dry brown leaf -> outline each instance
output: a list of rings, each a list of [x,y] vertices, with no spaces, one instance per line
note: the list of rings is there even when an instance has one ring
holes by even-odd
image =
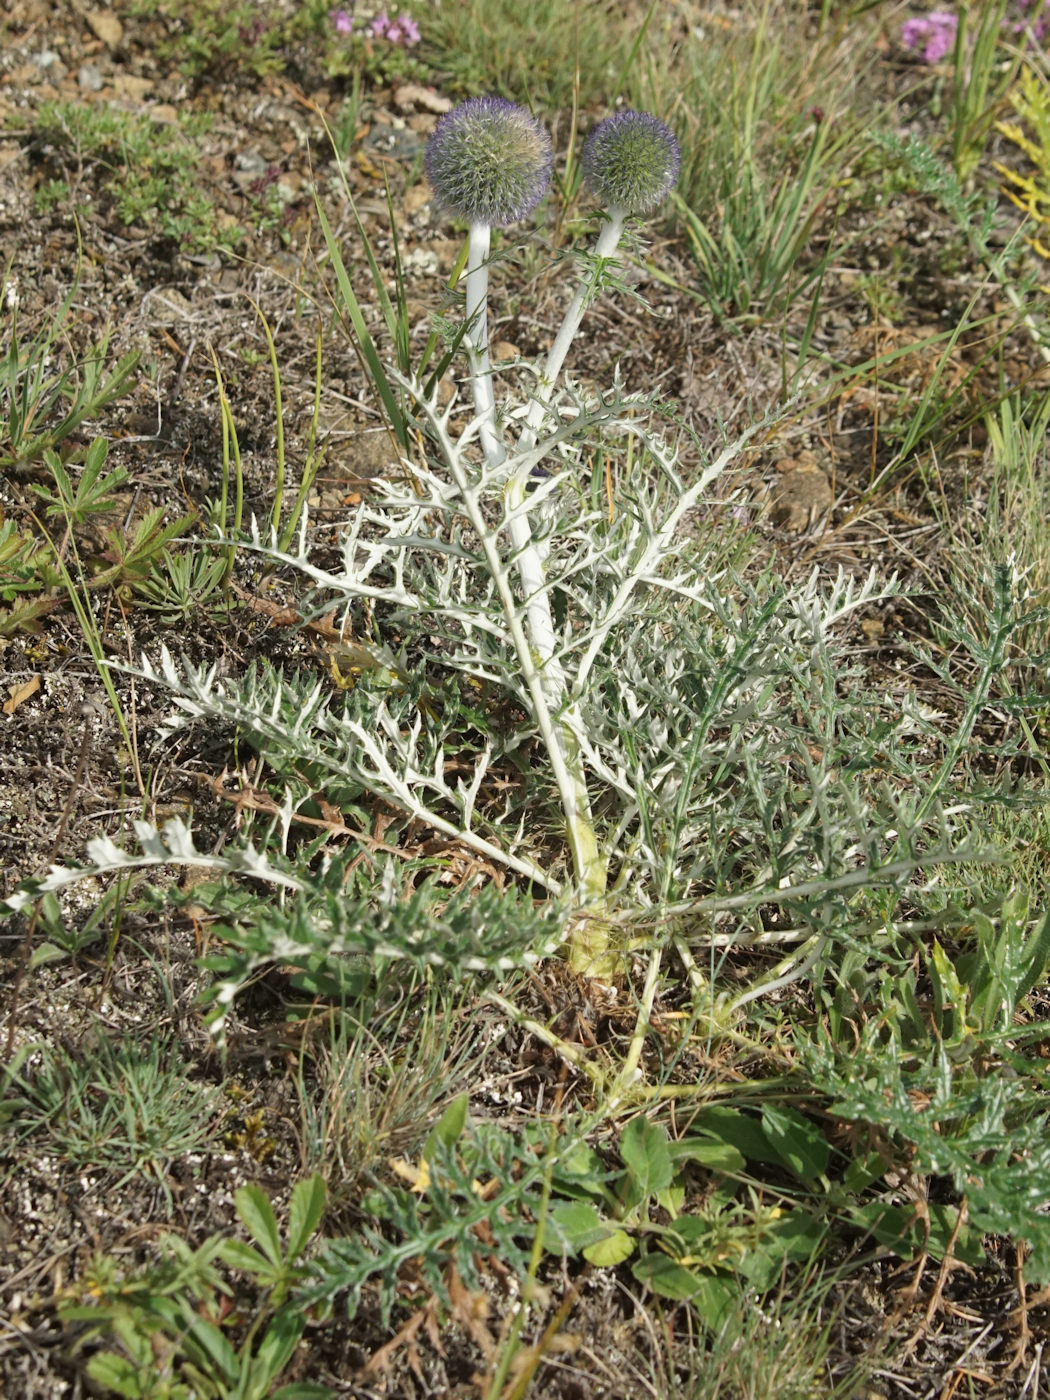
[[[10,715],[25,701],[41,689],[41,679],[39,674],[34,674],[29,680],[8,686],[9,698],[3,705],[3,713]]]

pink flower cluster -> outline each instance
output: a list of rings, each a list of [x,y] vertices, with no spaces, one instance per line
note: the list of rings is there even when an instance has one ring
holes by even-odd
[[[362,31],[368,38],[381,39],[390,44],[406,48],[418,43],[421,37],[419,27],[410,16],[402,12],[393,20],[383,9]],[[329,12],[329,18],[336,32],[343,35],[353,34],[355,20],[352,13],[355,4],[351,1],[350,9],[342,8],[334,9]]]
[[[902,23],[900,33],[901,42],[908,49],[919,54],[923,61],[930,64],[937,63],[948,55],[954,48],[958,29],[958,17],[948,11],[933,11],[926,15],[909,18]],[[1017,36],[1025,35],[1042,45],[1050,36],[1050,0],[1015,0],[1016,10],[1020,12],[1020,20],[1003,20],[1003,29]]]
[[[1023,18],[1013,26],[1013,33],[1018,34],[1029,33],[1039,43],[1043,43],[1050,34],[1050,11],[1046,0],[1017,0],[1017,8],[1023,12]]]
[[[902,23],[900,34],[902,44],[913,52],[921,50],[921,59],[928,64],[938,63],[954,49],[958,25],[957,15],[944,11],[933,11],[927,15],[910,18]]]
[[[389,43],[403,47],[410,47],[420,41],[420,31],[417,23],[402,11],[395,20],[390,19],[385,10],[380,12],[367,29],[371,37],[382,39]]]

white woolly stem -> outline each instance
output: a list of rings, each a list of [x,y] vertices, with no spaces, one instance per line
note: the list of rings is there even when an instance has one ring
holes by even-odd
[[[535,667],[545,709],[554,717],[565,709],[569,691],[563,669],[556,658],[557,639],[546,586],[543,555],[532,537],[527,513],[517,508],[526,503],[527,466],[509,481],[504,495],[514,559],[524,597],[528,656]],[[499,467],[508,456],[497,430],[487,323],[488,270],[491,237],[489,225],[474,223],[470,229],[465,289],[467,330],[464,341],[468,353],[475,410],[479,423],[479,437],[488,465]],[[557,718],[550,733],[553,767],[565,818],[577,887],[584,906],[593,904],[605,895],[606,872],[594,832],[589,797],[579,745],[569,721]],[[559,368],[575,331],[568,336],[558,358]]]
[[[506,453],[497,431],[487,324],[488,272],[491,232],[489,224],[473,223],[470,228],[465,286],[467,331],[464,340],[469,359],[475,410],[480,421],[479,436],[486,459],[491,466],[498,466],[506,459]]]
[[[623,234],[627,215],[624,210],[614,208],[609,210],[598,236],[593,253],[595,264],[582,281],[566,313],[557,335],[550,349],[525,419],[525,424],[519,443],[519,453],[528,453],[533,449],[557,380],[591,297],[603,263],[613,258]]]

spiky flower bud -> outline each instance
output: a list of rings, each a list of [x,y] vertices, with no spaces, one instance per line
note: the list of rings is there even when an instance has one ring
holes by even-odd
[[[662,201],[676,181],[680,170],[681,154],[678,142],[668,127],[650,114],[625,110],[599,122],[590,133],[583,150],[581,164],[587,184],[608,208],[621,210],[628,214],[643,214],[654,208]]]
[[[440,118],[428,142],[425,155],[426,174],[441,203],[451,213],[472,223],[502,226],[526,218],[547,190],[554,164],[550,136],[526,109],[498,97],[481,97],[465,101]]]

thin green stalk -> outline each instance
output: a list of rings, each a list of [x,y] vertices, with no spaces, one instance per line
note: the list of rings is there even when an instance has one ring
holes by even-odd
[[[33,520],[52,552],[54,565],[60,576],[104,688],[127,751],[130,757],[140,795],[146,796],[136,751],[114,684],[111,670],[92,610],[87,600],[89,591],[71,530],[67,524],[70,548],[76,561],[79,586],[72,576],[61,551],[39,518],[33,514]]]
[[[286,465],[281,378],[274,339],[266,317],[254,299],[250,295],[248,299],[260,320],[266,338],[273,379],[276,428],[276,477],[270,523],[272,531],[278,532],[282,510]]]
[[[287,550],[296,532],[305,502],[312,487],[323,457],[323,449],[318,451],[319,422],[322,388],[323,348],[323,330],[319,323],[316,338],[314,395],[306,458],[291,514],[280,535],[278,548],[283,552]]]
[[[234,468],[234,515],[231,532],[235,534],[240,531],[243,517],[243,469],[236,426],[231,406],[227,396],[219,362],[214,348],[209,346],[219,394],[222,441],[222,486],[220,498],[220,516],[224,533],[231,533],[228,521],[228,505],[231,449]],[[224,582],[228,584],[233,568],[237,548],[232,545],[228,548]]]

